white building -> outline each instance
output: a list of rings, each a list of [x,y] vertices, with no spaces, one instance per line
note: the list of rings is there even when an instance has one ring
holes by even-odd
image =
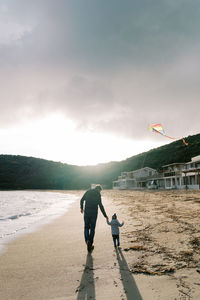
[[[173,163],[162,167],[162,171],[158,172],[154,169],[147,167],[133,171],[129,172],[122,172],[117,181],[113,181],[113,189],[147,189],[145,188],[152,189],[200,189],[200,156],[192,157],[192,161],[188,163]]]
[[[163,176],[164,183],[163,185],[165,189],[181,189],[185,188],[185,186],[183,176],[183,171],[185,167],[185,163],[171,163],[173,164],[166,165],[162,167],[163,172]]]
[[[116,181],[113,181],[113,189],[142,189],[146,188],[147,182],[147,178],[151,177],[157,173],[158,172],[154,169],[147,167],[133,171],[127,172],[122,172],[121,174]]]
[[[185,164],[185,167],[183,171],[184,175],[185,175],[184,178],[185,187],[189,189],[200,189],[200,154],[199,156],[193,157],[191,162]]]

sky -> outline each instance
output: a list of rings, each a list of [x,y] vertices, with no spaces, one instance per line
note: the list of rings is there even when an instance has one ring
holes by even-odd
[[[148,124],[161,123],[169,136],[180,138],[199,133],[200,86],[200,3],[196,0],[100,0],[0,0],[0,154],[9,154],[31,156],[78,165],[91,165],[112,161],[118,161],[171,142],[167,138],[148,131]]]

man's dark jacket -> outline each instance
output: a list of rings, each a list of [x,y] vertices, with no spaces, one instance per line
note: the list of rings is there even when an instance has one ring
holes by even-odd
[[[95,189],[91,189],[87,191],[86,191],[82,198],[81,197],[80,204],[80,208],[83,209],[83,204],[85,200],[85,206],[84,211],[86,215],[94,216],[97,215],[98,211],[98,206],[99,206],[101,211],[105,218],[106,217],[107,217],[106,213],[104,209],[103,205],[101,201],[101,195],[99,191]]]

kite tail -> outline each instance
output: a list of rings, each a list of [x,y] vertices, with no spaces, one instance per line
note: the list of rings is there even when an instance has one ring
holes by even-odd
[[[177,138],[175,138],[165,135],[166,137],[174,140],[177,140]]]
[[[182,139],[183,143],[187,146],[189,145],[184,139],[183,137]],[[165,136],[167,137],[174,140],[177,140],[177,138],[172,138],[174,137]]]
[[[187,146],[189,145],[184,139],[183,137],[182,139],[183,143]]]
[[[184,139],[183,137],[182,139],[183,143],[187,146],[189,145]],[[172,138],[174,137],[165,136],[167,137],[174,140],[177,140],[177,138]]]

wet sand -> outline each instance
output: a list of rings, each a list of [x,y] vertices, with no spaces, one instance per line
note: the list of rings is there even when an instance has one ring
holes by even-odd
[[[9,244],[6,250],[0,257],[0,299],[86,299],[107,300],[122,299],[126,300],[141,299],[149,300],[162,299],[200,299],[200,224],[199,220],[200,210],[200,191],[194,191],[137,191],[106,191],[102,192],[103,204],[110,218],[115,211],[120,221],[124,220],[125,224],[121,229],[121,249],[115,250],[113,246],[110,229],[101,213],[99,212],[95,238],[95,248],[92,254],[88,254],[86,248],[83,237],[83,217],[80,212],[78,201],[72,205],[66,214],[53,222],[42,227],[37,231],[22,237]],[[70,193],[82,196],[84,191],[71,191]]]

